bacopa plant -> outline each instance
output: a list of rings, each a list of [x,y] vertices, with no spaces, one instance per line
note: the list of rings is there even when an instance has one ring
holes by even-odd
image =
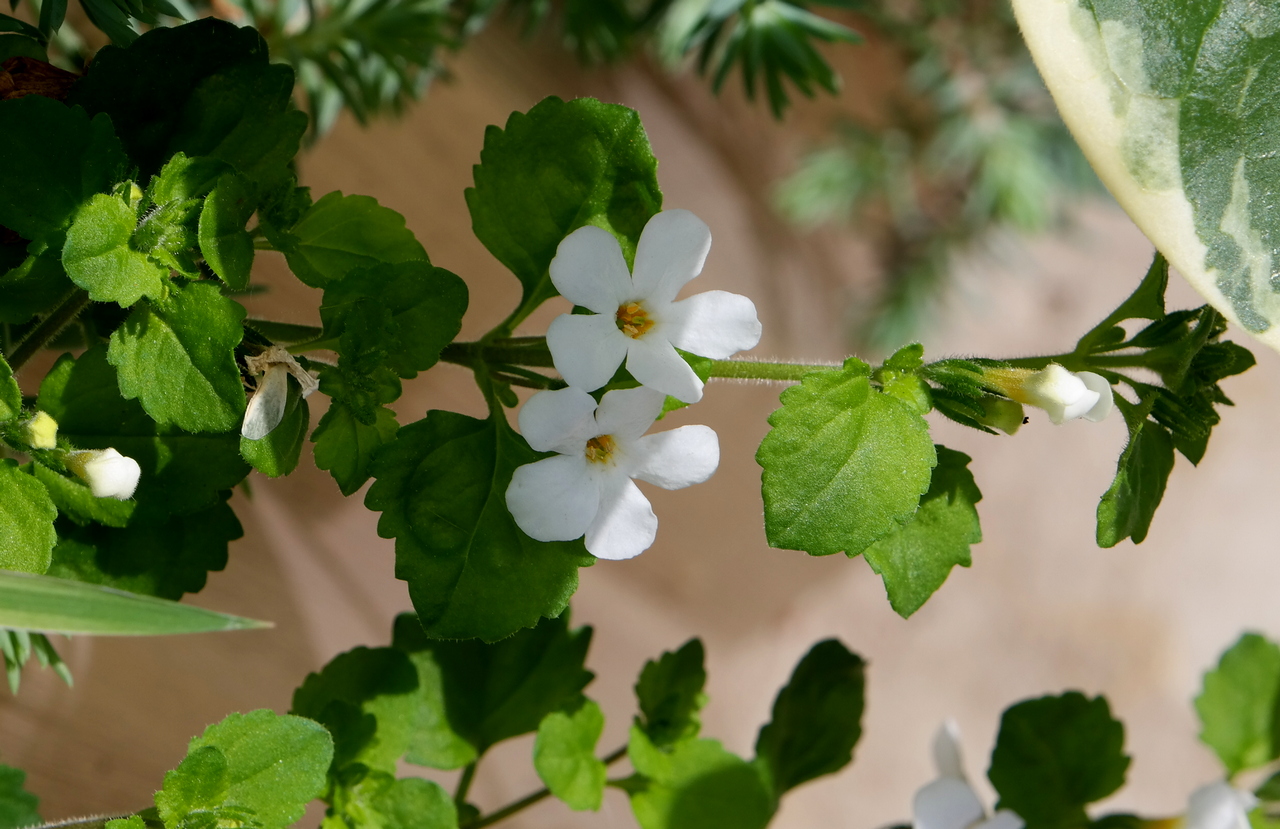
[[[519,304],[478,341],[457,339],[470,300],[465,278],[434,265],[401,216],[366,195],[311,192],[295,175],[309,117],[293,105],[296,76],[255,29],[212,18],[137,33],[129,20],[160,24],[183,8],[85,3],[112,39],[78,75],[40,67],[66,5],[46,0],[38,26],[0,15],[0,201],[0,642],[13,692],[31,655],[67,674],[47,633],[155,635],[252,627],[260,623],[180,603],[225,562],[241,528],[227,497],[251,472],[287,476],[310,453],[346,496],[364,488],[416,610],[397,619],[389,643],[351,649],[301,681],[288,712],[234,713],[191,741],[186,758],[158,784],[154,808],[108,819],[108,829],[284,829],[323,800],[325,829],[479,829],[552,796],[574,810],[599,810],[606,786],[625,792],[643,829],[764,828],[789,790],[847,766],[862,733],[866,663],[844,643],[825,639],[800,658],[747,760],[700,734],[706,672],[699,639],[647,662],[636,682],[636,712],[627,744],[600,752],[605,712],[586,695],[591,629],[570,624],[579,568],[639,555],[662,538],[660,521],[636,481],[676,490],[706,481],[719,465],[719,439],[708,426],[666,427],[664,414],[697,403],[721,381],[772,381],[785,386],[759,450],[766,536],[774,548],[864,558],[882,579],[891,608],[909,618],[982,540],[970,456],[934,443],[930,419],[945,418],[1004,440],[1026,427],[1123,417],[1130,436],[1096,512],[1099,545],[1144,540],[1178,454],[1198,464],[1228,398],[1220,384],[1255,364],[1248,348],[1224,338],[1229,323],[1274,346],[1280,252],[1280,78],[1275,2],[1229,2],[1212,12],[1159,0],[1014,3],[1031,49],[1065,117],[1102,177],[1160,250],[1120,307],[1057,355],[928,359],[919,343],[902,346],[877,366],[853,356],[834,366],[739,357],[762,337],[755,305],[745,295],[690,289],[714,249],[715,229],[679,205],[664,205],[655,159],[637,112],[617,103],[549,98],[489,129],[466,201],[477,238],[522,286]],[[1005,712],[987,774],[1000,799],[985,804],[971,786],[955,726],[943,724],[933,747],[938,776],[909,805],[917,829],[1103,829],[1155,822],[1134,815],[1089,813],[1125,782],[1124,730],[1104,699],[1071,691],[1015,704]],[[1268,827],[1280,795],[1275,778],[1246,789],[1238,777],[1279,759],[1280,646],[1247,633],[1206,677],[1196,708],[1225,775],[1190,793],[1182,822],[1192,829]],[[761,77],[775,111],[788,101],[780,78],[835,89],[834,75],[806,39],[853,39],[795,1],[713,3],[673,36],[722,79],[740,61],[749,92]],[[237,298],[251,289],[257,252],[278,251],[299,281],[321,291],[317,328],[249,317]],[[531,761],[545,789],[485,814],[467,799],[481,759],[498,742],[536,733]],[[489,409],[483,418],[441,409],[404,424],[392,409],[405,383],[443,361],[469,368]],[[666,6],[566,3],[565,21],[579,51],[611,57],[658,21]],[[371,102],[359,64],[308,52],[312,115],[326,94]],[[41,822],[18,769],[0,768],[0,822],[15,827]],[[1198,309],[1166,309],[1170,262],[1210,300]],[[540,335],[515,332],[543,302],[560,295],[575,306]],[[404,771],[405,765],[462,772],[455,792]],[[21,370],[46,348],[60,353],[42,378]]]

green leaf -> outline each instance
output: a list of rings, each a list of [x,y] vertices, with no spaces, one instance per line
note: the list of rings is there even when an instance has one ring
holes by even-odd
[[[340,400],[334,400],[310,438],[315,444],[314,454],[316,466],[330,472],[343,494],[349,496],[358,490],[370,477],[369,468],[375,451],[393,440],[399,427],[393,412],[380,405],[376,410],[373,424],[366,424],[357,419],[349,406]]]
[[[1168,281],[1168,261],[1157,251],[1150,267],[1138,287],[1115,311],[1079,340],[1074,353],[1086,354],[1096,350],[1110,350],[1105,347],[1124,341],[1123,329],[1119,329],[1119,336],[1117,340],[1116,326],[1122,321],[1133,319],[1161,320],[1165,315],[1165,297]]]
[[[523,285],[522,307],[528,310],[557,293],[549,280],[548,267],[562,238],[585,224],[600,226],[618,237],[628,262],[632,261],[639,236],[648,219],[661,209],[662,197],[656,178],[656,163],[637,113],[629,108],[585,98],[567,102],[551,96],[526,113],[512,113],[504,129],[492,126],[487,129],[480,164],[474,168],[475,187],[465,192],[475,234],[491,253],[517,276]]]
[[[127,160],[109,118],[99,116],[91,119],[85,111],[39,95],[31,95],[0,102],[0,156],[6,160],[0,171],[0,191],[6,195],[0,202],[0,223],[28,240],[51,240],[70,225],[74,213],[94,194],[105,192],[124,177]]]
[[[310,720],[261,709],[245,714],[232,714],[190,742],[187,756],[178,768],[166,774],[162,790],[155,795],[156,806],[168,829],[202,824],[201,817],[207,813],[212,822],[224,818],[248,820],[261,829],[283,829],[302,817],[307,803],[322,793],[333,752],[333,742],[325,728]]]
[[[146,198],[151,205],[159,206],[173,202],[184,202],[207,196],[226,172],[228,165],[220,159],[188,155],[179,151],[166,162],[160,172],[152,178],[147,187]]]
[[[703,691],[706,679],[703,643],[697,638],[688,641],[676,652],[666,652],[657,660],[649,660],[642,670],[635,687],[640,713],[635,723],[656,747],[665,749],[680,741],[696,737],[701,727],[698,711],[706,704],[707,698]]]
[[[75,288],[65,272],[59,257],[60,251],[55,249],[46,249],[39,255],[27,256],[17,265],[0,276],[0,322],[24,324],[36,315],[47,311]]]
[[[428,262],[427,254],[410,230],[405,227],[404,216],[381,205],[372,197],[360,195],[345,196],[336,190],[316,201],[287,234],[284,250],[290,268],[301,281],[314,287],[324,287],[358,269],[414,261]]]
[[[22,827],[38,825],[44,823],[38,812],[38,798],[24,789],[26,773],[19,769],[0,764],[0,829],[18,829]]]
[[[1279,133],[1280,69],[1273,60],[1278,40],[1273,7],[1235,0],[1203,5],[1172,0],[1102,2],[1098,0],[1053,3],[1045,0],[1019,0],[1014,4],[1022,31],[1062,115],[1103,181],[1171,264],[1222,313],[1274,348],[1280,344],[1280,330],[1274,325],[1280,306],[1273,278],[1280,253],[1280,215],[1273,209],[1280,194]]]
[[[22,414],[22,394],[11,369],[4,357],[0,354],[0,422],[16,419]]]
[[[257,440],[240,437],[240,450],[245,460],[268,477],[277,477],[291,473],[298,464],[302,447],[305,442],[310,425],[309,407],[294,379],[289,377],[285,410],[283,417],[277,426],[264,437]]]
[[[655,747],[638,727],[632,728],[628,754],[637,772],[645,778],[631,793],[632,810],[642,829],[763,829],[772,818],[776,805],[758,765],[749,763],[722,748],[718,741],[706,739],[688,740],[678,743],[668,752]]]
[[[443,707],[412,740],[408,756],[409,762],[439,768],[453,768],[471,761],[500,741],[536,731],[545,716],[577,700],[593,675],[582,667],[591,639],[591,628],[570,629],[566,614],[488,645],[478,640],[454,641],[431,639],[411,614],[397,617],[393,646],[409,654],[419,668],[419,683],[427,697]],[[469,758],[456,750],[453,734],[468,742],[473,749]]]
[[[174,290],[168,299],[140,304],[111,336],[108,360],[119,372],[120,392],[127,398],[137,398],[147,412],[159,425],[171,424],[190,432],[238,430],[245,411],[245,394],[233,351],[243,336],[242,320],[246,312],[237,302],[222,296],[217,287],[207,283],[193,283]]]
[[[121,195],[94,195],[77,213],[74,222],[68,231],[61,259],[71,280],[86,291],[94,301],[118,303],[123,307],[133,306],[143,295],[156,299],[163,298],[168,281],[166,268],[130,245],[137,225],[137,215]]]
[[[266,627],[270,624],[153,597],[128,593],[108,587],[25,573],[0,572],[0,627],[41,631],[49,633],[128,636],[135,635],[164,635],[239,630]]]
[[[292,108],[293,73],[289,66],[270,63],[266,43],[256,30],[209,18],[175,27],[156,27],[125,48],[110,46],[99,50],[87,75],[73,88],[68,100],[94,113],[106,113],[117,126],[126,149],[145,177],[157,172],[176,152],[222,160],[258,184],[268,185],[288,175],[287,164],[296,155],[307,117]]]
[[[357,308],[368,305],[386,313],[389,319],[384,330],[388,364],[397,374],[407,379],[435,365],[443,348],[457,336],[468,304],[468,293],[465,283],[454,274],[423,261],[411,261],[354,271],[341,280],[327,284],[320,311],[326,339],[342,337],[348,319]]]
[[[243,530],[233,510],[224,502],[195,513],[176,517],[144,517],[120,529],[91,524],[84,527],[60,526],[60,538],[54,550],[49,575],[175,600],[204,589],[209,571],[221,571],[227,564],[229,542],[243,536]]]
[[[774,703],[771,721],[760,730],[755,751],[767,771],[776,797],[809,780],[838,771],[851,761],[853,749],[862,735],[861,720],[864,707],[865,662],[835,639],[817,643],[798,664],[789,682],[779,693]]]
[[[291,713],[321,722],[335,737],[334,771],[352,763],[359,763],[372,770],[394,774],[397,762],[405,753],[418,724],[420,703],[417,697],[419,682],[415,666],[402,650],[388,647],[372,649],[360,647],[337,656],[318,673],[312,673],[294,693]]]
[[[575,810],[600,810],[607,776],[606,765],[595,756],[596,747],[604,727],[604,716],[598,704],[583,697],[575,707],[547,714],[539,724],[533,754],[533,763],[539,777],[555,796]]]
[[[766,532],[771,547],[804,550],[813,556],[842,552],[853,557],[912,517],[927,488],[936,458],[926,421],[908,405],[871,387],[864,364],[849,362],[844,369],[811,373],[781,395],[782,406],[768,418],[772,429],[757,450],[756,461],[762,466]]]
[[[1067,829],[1089,823],[1084,806],[1109,796],[1123,785],[1130,758],[1124,754],[1124,726],[1112,717],[1105,697],[1089,699],[1077,692],[1068,692],[1060,696],[1048,696],[1019,703],[1005,710],[987,775],[999,794],[998,809],[1010,808],[1026,821],[1027,829]]]
[[[936,445],[938,463],[933,472],[929,489],[921,499],[919,510],[902,526],[874,543],[862,553],[876,574],[882,575],[892,608],[905,619],[914,613],[943,585],[953,566],[971,566],[970,546],[983,540],[975,504],[983,498],[967,466],[971,458],[963,453]]]
[[[57,539],[53,524],[57,514],[57,510],[45,487],[37,480],[21,471],[13,459],[0,459],[0,569],[42,574],[48,569],[53,547]]]
[[[1246,633],[1222,656],[1216,669],[1205,674],[1202,692],[1194,702],[1202,724],[1200,739],[1216,752],[1231,777],[1243,770],[1265,765],[1280,756],[1280,719],[1276,715],[1280,700],[1280,647],[1256,633]]]
[[[404,778],[396,781],[375,798],[373,805],[380,816],[383,829],[456,829],[458,822],[457,810],[453,800],[445,790],[436,783],[418,778]]]
[[[577,586],[577,569],[595,562],[579,541],[541,543],[520,532],[505,505],[505,493],[515,467],[540,459],[509,426],[445,411],[431,411],[425,419],[401,428],[393,442],[378,455],[371,469],[376,480],[366,496],[366,506],[382,513],[377,530],[383,538],[396,538],[396,577],[408,581],[410,594],[423,626],[430,635],[445,638],[477,637],[492,642],[561,613]]]
[[[107,350],[99,345],[76,359],[63,355],[42,382],[36,407],[50,414],[59,424],[60,434],[78,448],[113,448],[140,463],[142,474],[135,496],[141,510],[182,515],[221,503],[221,493],[242,481],[250,469],[239,454],[239,433],[190,434],[173,427],[159,427],[136,402],[122,398],[115,369],[107,362]]]
[[[95,497],[87,485],[77,478],[59,473],[36,462],[27,468],[40,483],[44,485],[58,512],[80,525],[96,522],[112,527],[125,527],[138,504],[133,500],[121,500],[111,497]]]
[[[227,175],[222,178],[204,201],[198,222],[198,239],[201,252],[210,268],[232,288],[243,289],[248,286],[255,253],[252,237],[244,227],[254,211],[250,182],[241,175]]]
[[[1111,547],[1130,536],[1135,544],[1145,539],[1155,512],[1161,500],[1174,463],[1174,443],[1167,429],[1145,417],[1152,402],[1137,406],[1117,398],[1116,404],[1124,416],[1130,432],[1129,441],[1118,462],[1116,475],[1110,487],[1102,497],[1097,510],[1097,544],[1102,547]]]

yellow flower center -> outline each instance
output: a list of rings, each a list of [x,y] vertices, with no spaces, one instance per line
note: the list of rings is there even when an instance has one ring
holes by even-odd
[[[602,435],[588,439],[585,450],[585,454],[588,461],[594,463],[604,463],[609,461],[615,448],[615,440],[609,435]]]
[[[616,325],[623,333],[632,338],[639,338],[653,327],[654,321],[647,316],[646,309],[640,304],[635,301],[621,305],[618,309],[616,316]]]

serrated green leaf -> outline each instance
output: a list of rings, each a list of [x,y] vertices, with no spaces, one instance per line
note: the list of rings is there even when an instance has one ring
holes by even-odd
[[[120,195],[97,194],[85,203],[76,214],[62,250],[62,261],[70,280],[87,291],[94,301],[115,302],[124,307],[133,306],[143,296],[159,299],[164,297],[168,279],[167,269],[142,252],[134,249],[130,244],[137,225],[137,214]]]
[[[630,795],[633,812],[642,829],[763,829],[772,817],[777,806],[758,765],[749,763],[724,749],[718,741],[706,739],[687,740],[676,744],[669,752],[656,748],[638,727],[632,728],[628,754],[636,771],[646,779]]]
[[[184,593],[195,593],[204,589],[209,571],[221,571],[227,564],[229,542],[243,536],[243,529],[234,512],[225,502],[194,513],[177,517],[144,517],[121,529],[94,525],[73,527],[60,522],[60,538],[54,550],[49,575],[175,600],[180,599]]]
[[[925,420],[906,404],[871,387],[864,364],[810,374],[781,395],[782,406],[768,418],[772,428],[755,455],[762,468],[766,532],[770,546],[807,551],[811,556],[843,552],[853,557],[909,519],[927,488],[936,457]]]
[[[145,177],[154,174],[176,152],[222,160],[260,185],[270,185],[287,176],[287,163],[296,155],[307,117],[292,108],[293,72],[288,66],[270,63],[266,43],[255,29],[208,18],[175,27],[156,27],[125,48],[111,46],[99,50],[87,75],[73,88],[68,100],[94,113],[106,113],[117,126],[126,149]]]
[[[1264,765],[1280,756],[1280,719],[1276,716],[1280,702],[1280,647],[1256,633],[1246,633],[1222,656],[1216,669],[1205,673],[1202,692],[1194,701],[1202,726],[1200,739],[1216,752],[1230,777],[1244,770]]]
[[[21,324],[26,322],[36,315],[47,311],[75,288],[63,269],[57,249],[47,249],[39,255],[26,256],[23,260],[0,276],[0,322]]]
[[[48,569],[53,547],[57,539],[53,524],[57,514],[56,508],[45,487],[34,478],[22,472],[13,459],[0,459],[0,569],[41,574]]]
[[[320,311],[326,338],[340,338],[345,331],[348,318],[359,305],[371,304],[385,310],[388,317],[383,330],[386,340],[386,362],[400,377],[411,378],[435,365],[443,348],[457,336],[468,304],[468,294],[465,283],[454,274],[423,261],[412,261],[355,271],[343,278],[327,285]]]
[[[852,752],[862,734],[861,719],[864,707],[865,662],[835,639],[829,639],[815,645],[802,659],[774,702],[771,721],[760,730],[755,751],[767,771],[775,797],[809,780],[838,771],[852,760]]]
[[[479,638],[493,642],[562,612],[577,587],[577,568],[594,563],[581,542],[537,542],[519,530],[505,505],[505,492],[515,468],[540,458],[509,426],[445,411],[431,411],[425,419],[401,428],[392,443],[376,457],[371,469],[376,480],[366,496],[366,506],[382,513],[377,530],[383,538],[396,538],[396,577],[407,581],[414,605],[428,634],[445,638]]]
[[[87,485],[77,478],[62,474],[37,463],[29,466],[30,471],[45,487],[60,514],[80,525],[96,522],[112,527],[125,527],[138,504],[132,500],[120,500],[113,497],[95,497]]]
[[[584,224],[598,225],[618,237],[628,263],[632,260],[640,233],[650,217],[661,209],[662,197],[656,178],[656,163],[637,113],[629,108],[585,98],[567,102],[551,96],[526,113],[512,113],[504,128],[488,127],[480,164],[474,168],[475,186],[465,192],[475,234],[491,253],[517,276],[523,285],[522,305],[528,309],[557,294],[549,279],[548,267],[562,238]]]
[[[262,829],[283,829],[302,817],[307,803],[322,794],[333,753],[333,741],[325,728],[310,720],[262,709],[245,714],[232,714],[191,741],[185,761],[166,775],[163,789],[156,794],[156,804],[167,829],[177,829],[201,812],[246,818]],[[204,773],[212,773],[213,780],[201,779]]]
[[[39,825],[44,822],[38,812],[38,798],[24,789],[26,773],[19,769],[0,764],[0,829],[19,829],[23,827]]]
[[[1124,754],[1124,726],[1111,715],[1105,697],[1088,698],[1077,692],[1068,692],[1060,696],[1048,696],[1021,702],[1005,710],[987,775],[1000,796],[997,809],[1011,809],[1025,820],[1027,829],[1064,829],[1088,824],[1085,806],[1108,796],[1123,785],[1130,758]]]
[[[293,695],[291,713],[313,719],[325,725],[335,737],[334,771],[352,763],[360,763],[372,770],[394,774],[397,762],[406,752],[419,721],[418,676],[415,666],[403,651],[390,647],[372,648],[360,647],[336,656],[320,672],[310,674]]]
[[[124,177],[127,160],[108,117],[91,118],[85,111],[39,95],[30,95],[0,102],[0,156],[6,160],[0,172],[0,191],[6,195],[0,203],[0,225],[10,228],[26,240],[53,240],[69,226],[77,209],[93,195],[107,191]]]
[[[329,283],[344,278],[353,271],[378,265],[418,261],[429,264],[426,252],[405,224],[404,217],[395,211],[382,206],[372,197],[360,195],[343,196],[342,192],[334,191],[315,202],[288,232],[285,252],[290,268],[301,281],[314,287],[327,287]]]
[[[76,359],[63,355],[42,382],[36,407],[50,414],[59,424],[60,435],[81,449],[113,447],[139,463],[142,473],[135,496],[141,512],[182,515],[213,506],[222,501],[220,493],[235,486],[248,474],[249,466],[239,455],[239,433],[190,434],[173,427],[158,427],[137,402],[122,398],[115,369],[107,362],[107,349],[98,345]]]
[[[271,626],[265,623],[149,596],[127,593],[113,588],[46,576],[13,572],[0,572],[0,627],[41,631],[49,633],[128,636],[137,635],[165,635],[251,629]]]
[[[469,762],[500,741],[536,731],[544,717],[576,700],[594,675],[582,667],[591,639],[591,628],[570,629],[566,614],[554,619],[544,619],[534,628],[522,630],[508,638],[489,644],[477,640],[455,641],[430,639],[413,615],[401,615],[396,621],[393,646],[407,653],[419,667],[419,681],[426,700],[438,700],[444,712],[437,711],[413,737],[408,756],[409,762],[439,768],[452,768]],[[473,747],[470,758],[457,750],[454,734]]]
[[[243,289],[248,286],[255,253],[252,237],[244,227],[255,209],[249,181],[241,175],[228,175],[221,178],[214,189],[205,199],[198,223],[198,239],[201,252],[210,268],[232,288]]]
[[[898,614],[907,618],[922,606],[943,584],[954,566],[971,566],[970,546],[983,540],[975,504],[983,498],[967,466],[971,458],[965,454],[936,445],[938,464],[933,471],[929,489],[921,499],[919,510],[902,526],[874,543],[863,552],[864,557],[876,573],[882,576],[891,605]]]
[[[539,724],[533,754],[533,763],[539,777],[552,793],[572,809],[597,811],[601,808],[607,775],[606,765],[595,756],[596,747],[604,727],[604,716],[598,704],[583,697],[576,706],[547,714]]]
[[[457,810],[453,800],[445,790],[436,783],[418,778],[404,778],[396,781],[376,797],[373,804],[381,819],[382,829],[456,829],[458,822]]]
[[[706,680],[703,643],[695,638],[687,642],[676,651],[666,652],[657,660],[649,660],[642,670],[635,687],[640,714],[636,719],[636,726],[642,729],[651,742],[659,748],[667,748],[680,741],[697,737],[701,724],[698,713],[707,700],[703,690]]]
[[[204,283],[194,283],[175,289],[167,299],[140,304],[111,336],[108,360],[118,370],[121,393],[127,398],[137,398],[149,415],[160,425],[175,425],[189,432],[238,430],[245,411],[245,393],[233,352],[243,336],[242,320],[246,312],[237,302],[222,296],[215,285]]]
[[[148,829],[146,822],[140,816],[135,814],[124,818],[116,818],[106,821],[103,825],[103,829]]]
[[[22,394],[11,369],[4,357],[0,354],[0,422],[12,420],[20,416],[22,412]]]
[[[350,408],[340,400],[334,400],[310,438],[315,443],[314,454],[316,466],[330,472],[343,494],[349,496],[359,489],[370,477],[369,467],[376,451],[393,440],[399,427],[393,412],[381,406],[376,409],[374,423],[369,426],[356,418]]]
[[[1174,463],[1174,444],[1167,428],[1145,418],[1151,402],[1138,406],[1117,399],[1116,404],[1124,416],[1129,429],[1129,442],[1118,460],[1116,477],[1100,501],[1097,511],[1097,544],[1102,547],[1111,547],[1130,536],[1135,544],[1145,539],[1155,512],[1161,500]]]
[[[310,427],[309,408],[295,380],[289,378],[284,416],[274,429],[264,437],[257,440],[251,440],[242,436],[240,440],[240,450],[242,455],[253,467],[269,477],[277,477],[291,473],[296,467]]]
[[[183,152],[177,152],[164,165],[160,172],[147,184],[146,196],[151,205],[162,205],[173,202],[182,202],[206,196],[215,186],[228,169],[228,164],[220,159],[189,155]]]

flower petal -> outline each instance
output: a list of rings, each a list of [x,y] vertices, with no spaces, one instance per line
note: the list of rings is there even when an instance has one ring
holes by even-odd
[[[638,339],[628,339],[627,367],[632,376],[643,385],[672,396],[686,403],[696,403],[701,399],[704,383],[667,340],[653,337],[646,337]]]
[[[1250,793],[1237,790],[1224,781],[1202,786],[1194,791],[1190,796],[1184,825],[1185,829],[1249,829],[1250,823],[1247,814],[1257,803],[1257,799]]]
[[[997,811],[991,818],[975,825],[972,829],[1024,829],[1025,825],[1024,820],[1013,811],[1006,809],[1002,809]]]
[[[932,747],[935,765],[940,776],[961,780],[965,780],[958,724],[954,720],[949,718],[942,723],[935,735]]]
[[[521,433],[532,448],[539,452],[554,451],[564,454],[582,454],[587,441],[597,435],[594,413],[596,406],[595,400],[580,388],[570,386],[564,389],[543,391],[532,396],[520,409],[518,420]]]
[[[588,225],[577,229],[562,240],[550,265],[549,272],[552,283],[566,300],[612,318],[621,303],[635,298],[632,280],[617,239],[609,232],[598,227]]]
[[[596,518],[601,499],[598,479],[588,473],[585,455],[559,455],[517,467],[505,495],[506,504],[517,524],[527,535],[539,541],[565,541],[581,537]]]
[[[917,792],[913,801],[913,829],[965,829],[975,822],[985,817],[984,809],[970,786],[964,781],[949,777],[942,777],[926,785]]]
[[[611,435],[627,443],[634,442],[650,428],[661,413],[665,400],[665,394],[643,386],[636,388],[610,391],[604,395],[595,413],[596,433]]]
[[[717,469],[720,455],[717,435],[710,427],[699,425],[687,425],[675,429],[642,437],[636,448],[639,463],[632,471],[632,476],[666,489],[673,490],[704,482],[712,476]]]
[[[241,435],[250,440],[261,440],[277,427],[283,418],[287,403],[289,371],[284,364],[276,363],[267,368],[264,374],[257,382],[257,386],[248,404],[242,424]]]
[[[651,546],[656,536],[657,520],[649,502],[634,483],[623,474],[615,474],[606,479],[599,503],[599,511],[587,531],[585,541],[587,550],[598,558],[612,560],[631,559]]]
[[[546,339],[555,366],[567,383],[590,391],[605,385],[613,376],[626,357],[629,343],[635,342],[618,330],[613,315],[574,315],[564,314],[553,320],[548,329]]]
[[[1092,422],[1101,422],[1109,415],[1113,407],[1113,392],[1111,384],[1103,377],[1093,372],[1083,371],[1075,373],[1090,391],[1096,392],[1099,396],[1097,402],[1081,416]]]
[[[681,288],[701,272],[711,244],[711,234],[708,226],[688,210],[667,210],[654,215],[645,226],[638,243],[633,274],[633,283],[637,299],[648,299],[656,305],[673,301]]]
[[[759,343],[762,330],[753,301],[744,296],[724,291],[708,291],[671,304],[661,311],[661,333],[676,347],[688,352],[713,359],[725,359],[738,352],[751,349]]]

